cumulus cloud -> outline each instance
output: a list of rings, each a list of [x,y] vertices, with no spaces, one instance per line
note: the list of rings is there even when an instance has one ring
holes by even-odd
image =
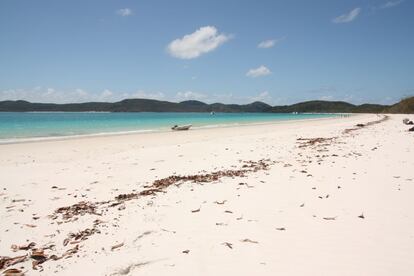
[[[121,16],[123,16],[123,17],[132,15],[132,10],[129,8],[123,8],[118,10],[117,9],[116,13]]]
[[[165,97],[164,93],[160,92],[147,92],[142,90],[138,90],[138,91],[130,95],[134,98],[152,99],[156,99],[157,100],[162,99],[166,98]]]
[[[230,93],[217,94],[213,94],[208,100],[210,102],[218,102],[228,104],[248,104],[256,101],[260,101],[268,103],[273,103],[274,101],[273,97],[271,95],[268,91],[264,91],[255,95],[241,95]]]
[[[62,90],[51,88],[36,87],[29,89],[18,89],[0,90],[0,101],[7,100],[24,100],[32,102],[53,103],[71,103],[94,102],[116,102],[124,99],[139,98],[171,101],[175,102],[189,100],[197,100],[209,103],[218,102],[230,104],[245,104],[257,101],[263,101],[269,103],[275,102],[268,90],[254,95],[244,95],[229,93],[218,94],[214,93],[210,94],[191,91],[183,91],[170,95],[159,92],[151,92],[140,90],[133,92],[122,92],[105,89],[101,91],[91,92],[79,88],[72,90]]]
[[[202,100],[207,98],[207,94],[206,96],[205,94],[191,91],[185,91],[183,92],[178,92],[176,95],[176,99],[181,100]]]
[[[341,15],[337,17],[332,20],[333,23],[347,23],[351,22],[356,19],[359,14],[360,14],[361,10],[362,9],[358,7],[352,10],[348,13]]]
[[[227,104],[230,103],[234,103],[238,101],[235,101],[235,97],[236,98],[233,93],[226,93],[220,94],[216,93],[212,95],[211,102],[219,102]]]
[[[223,34],[219,34],[217,29],[213,26],[206,26],[201,28],[190,34],[186,35],[181,38],[173,40],[167,47],[167,50],[171,56],[182,59],[191,59],[196,58],[203,54],[210,52],[214,50],[224,43],[228,41],[231,37],[228,35]]]
[[[322,96],[318,99],[325,101],[331,101],[335,98],[334,97],[333,95],[324,95]]]
[[[274,40],[266,40],[264,41],[263,41],[258,44],[258,48],[269,48],[273,47],[276,43],[276,41]]]
[[[398,0],[394,1],[389,1],[380,6],[381,9],[391,8],[396,6],[402,3],[405,0]]]
[[[80,89],[76,89],[70,92],[58,90],[52,88],[34,87],[36,88],[24,89],[11,89],[0,91],[0,100],[24,100],[32,102],[60,103],[75,102],[79,102],[83,100],[88,100],[88,96],[84,91]]]
[[[265,49],[274,47],[276,44],[283,40],[284,40],[284,38],[280,38],[278,39],[271,39],[260,42],[257,47],[260,48]]]
[[[116,93],[110,90],[106,89],[102,91],[98,92],[92,92],[86,91],[80,88],[72,90],[62,90],[53,88],[35,87],[36,88],[22,89],[12,89],[0,91],[0,101],[5,100],[24,100],[32,102],[57,103],[76,103],[94,101],[105,101],[112,102],[121,100],[126,98],[130,98],[132,94],[126,93]]]
[[[272,98],[269,92],[267,91],[266,91],[259,93],[259,94],[252,97],[250,97],[251,101],[271,101],[272,99]]]
[[[105,101],[110,100],[113,96],[113,92],[107,89],[105,89],[105,90],[101,92],[98,99],[101,101]]]
[[[265,76],[271,74],[271,72],[266,66],[262,65],[257,68],[251,69],[246,73],[246,76],[256,78],[254,77]]]

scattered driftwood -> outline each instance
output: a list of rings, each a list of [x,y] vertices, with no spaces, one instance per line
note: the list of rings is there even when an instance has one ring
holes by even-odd
[[[324,220],[336,220],[336,217],[323,217]]]
[[[2,275],[5,276],[24,276],[25,273],[21,270],[15,268],[12,268],[8,269],[4,271],[3,271]]]
[[[33,259],[32,264],[32,268],[35,270],[37,270],[37,266],[43,263],[48,260],[48,258],[46,254],[45,254],[43,249],[32,249],[32,254],[31,252],[30,259],[31,257]]]
[[[228,201],[226,200],[222,200],[224,201],[219,202],[221,201],[214,201],[215,204],[222,205],[226,203]]]
[[[95,203],[82,201],[73,205],[64,207],[61,207],[56,210],[52,216],[53,219],[57,218],[58,215],[61,215],[63,220],[67,221],[77,216],[82,216],[86,214],[88,214],[101,215],[97,213],[97,204]]]
[[[226,242],[222,243],[222,244],[230,248],[231,249],[233,249],[233,245],[232,244],[228,242]]]
[[[256,172],[260,170],[267,170],[269,166],[269,160],[260,160],[256,162],[254,161],[247,161],[243,163],[242,169],[234,170],[223,170],[205,174],[191,175],[185,176],[175,175],[164,178],[153,182],[153,187],[159,189],[164,189],[174,184],[182,182],[186,182],[201,183],[218,181],[220,178],[227,177],[244,177],[247,173],[252,172]]]
[[[110,275],[129,275],[133,269],[144,266],[149,264],[152,262],[140,262],[142,263],[137,263],[131,264],[124,268],[123,268],[112,274]]]
[[[189,254],[190,250],[183,250],[182,253],[187,254]]]
[[[58,208],[51,217],[55,219],[61,214],[63,221],[68,221],[78,216],[82,216],[86,214],[103,215],[97,211],[99,205],[108,204],[107,207],[114,207],[119,205],[123,202],[139,198],[145,196],[153,196],[160,192],[165,192],[164,190],[170,186],[175,184],[187,182],[200,183],[204,183],[217,181],[221,178],[226,177],[244,177],[247,173],[256,172],[262,170],[268,170],[271,163],[269,159],[263,159],[258,161],[244,161],[241,169],[235,170],[223,170],[210,173],[193,175],[179,176],[181,175],[174,175],[161,179],[155,180],[149,188],[139,192],[134,192],[115,196],[114,200],[99,202],[87,202],[83,201],[70,206]]]
[[[365,218],[365,217],[363,213],[362,214],[357,217],[363,219]]]
[[[215,171],[210,173],[191,175],[174,175],[161,179],[156,180],[144,190],[140,192],[134,192],[117,195],[111,200],[98,202],[82,201],[72,205],[58,208],[48,217],[55,220],[61,217],[62,221],[58,221],[58,224],[76,221],[79,216],[90,215],[96,215],[101,216],[109,208],[117,206],[127,201],[136,199],[147,196],[154,196],[158,193],[163,192],[171,185],[178,185],[185,182],[200,183],[205,183],[214,182],[226,177],[244,177],[249,173],[253,173],[262,170],[268,170],[272,162],[268,159],[264,159],[257,161],[242,161],[242,166],[240,169],[224,170]],[[45,248],[35,248],[35,242],[20,246],[16,245],[11,246],[13,251],[24,250],[32,250],[29,258],[33,260],[32,267],[35,271],[40,264],[49,260],[56,261],[65,258],[70,258],[79,251],[79,243],[94,234],[101,233],[97,226],[103,221],[95,220],[93,227],[74,233],[69,233],[67,238],[63,240],[63,245],[75,244],[75,246],[69,249],[61,255],[55,255],[47,256],[44,251],[54,246],[54,245]],[[0,257],[0,269],[4,269],[18,263],[28,261],[28,255],[12,257]],[[125,245],[122,243],[117,245],[112,246],[111,251]],[[232,249],[232,243],[223,243],[228,247]],[[226,200],[214,203],[218,204],[224,204]],[[200,208],[196,210],[192,210],[193,213],[200,211]]]
[[[23,224],[26,226],[30,228],[34,228],[38,226],[31,224]]]
[[[344,134],[348,134],[352,132],[363,128],[366,127],[377,124],[381,123],[389,119],[389,116],[385,115],[382,118],[377,120],[368,122],[369,123],[363,124],[361,123],[357,124],[355,128],[349,128],[344,130],[343,132]]]
[[[250,243],[258,244],[258,241],[251,240],[247,238],[244,239],[239,241],[243,242]]]
[[[318,145],[322,145],[322,146],[326,145],[330,145],[337,137],[329,137],[327,138],[319,137],[317,138],[298,138],[297,141],[301,141],[299,147],[299,148],[303,148]]]
[[[200,206],[200,208],[193,210],[190,211],[193,213],[195,213],[200,212],[201,208]]]
[[[283,227],[279,227],[281,228],[276,228],[276,230],[280,231],[284,231],[287,229]]]
[[[20,256],[12,257],[0,256],[0,269],[3,269],[16,264],[19,263],[23,262],[27,260],[27,255],[24,255]]]
[[[123,241],[122,243],[117,244],[111,247],[111,251],[115,251],[114,250],[123,246],[124,246],[124,245]]]
[[[68,238],[67,238],[63,241],[63,245],[65,246],[70,243],[71,244],[75,244],[87,239],[90,236],[97,233],[99,234],[100,232],[100,230],[98,230],[95,224],[94,227],[85,229],[76,233],[69,233]]]
[[[69,249],[64,253],[60,256],[55,255],[51,255],[49,258],[49,260],[52,260],[56,261],[65,258],[70,258],[79,251],[79,246],[78,244],[73,247],[74,248]]]
[[[413,127],[409,129],[408,130],[408,131],[413,132],[414,131],[414,127]]]
[[[30,244],[18,246],[19,245],[12,245],[11,247],[12,251],[16,252],[20,250],[26,251],[34,247],[35,245],[36,247],[36,243],[32,242],[28,243]]]

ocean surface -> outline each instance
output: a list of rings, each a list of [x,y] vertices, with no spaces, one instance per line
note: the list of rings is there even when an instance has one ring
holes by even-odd
[[[214,127],[280,121],[311,119],[332,117],[338,115],[326,114],[278,114],[256,113],[217,113],[213,115],[209,113],[158,113],[154,112],[136,113],[112,113],[88,112],[0,112],[0,143],[6,143],[23,140],[35,140],[44,138],[86,135],[92,135],[129,132],[140,132],[163,131],[169,130],[174,125],[192,124],[194,129],[199,128]]]

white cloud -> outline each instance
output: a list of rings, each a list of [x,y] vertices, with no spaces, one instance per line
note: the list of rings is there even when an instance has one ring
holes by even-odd
[[[117,12],[116,13],[121,16],[123,16],[123,17],[132,15],[132,10],[128,8],[125,8],[117,10]]]
[[[265,92],[262,92],[255,96],[251,97],[250,96],[251,101],[271,101],[272,99],[272,98],[268,91],[263,91]]]
[[[186,91],[184,92],[179,92],[176,94],[176,98],[179,100],[200,100],[208,98],[206,97],[208,96],[202,93],[194,92],[190,91]]]
[[[112,102],[121,100],[125,98],[129,98],[131,96],[127,93],[116,93],[106,89],[100,92],[89,92],[81,89],[67,90],[63,90],[51,88],[35,87],[36,88],[22,89],[12,89],[0,91],[0,101],[5,100],[24,100],[32,102],[55,103],[76,103],[94,101],[107,101]]]
[[[203,54],[207,53],[214,50],[221,45],[230,39],[230,36],[218,33],[217,29],[213,26],[204,26],[194,32],[194,33],[186,35],[180,39],[175,39],[166,47],[171,56],[178,58],[185,59],[189,59],[196,58]]]
[[[325,101],[331,101],[335,98],[334,97],[333,95],[326,95],[322,96],[318,99]]]
[[[271,72],[266,66],[262,65],[261,66],[257,68],[251,69],[246,73],[246,76],[250,77],[254,77],[265,76],[271,74]]]
[[[188,100],[197,100],[209,103],[219,102],[227,104],[247,104],[256,101],[262,101],[271,103],[275,101],[267,90],[255,95],[243,95],[231,93],[231,92],[222,94],[216,93],[206,94],[208,93],[195,92],[190,90],[186,91],[182,91],[175,94],[165,94],[161,92],[151,92],[140,90],[131,93],[115,91],[107,89],[95,92],[90,92],[79,88],[72,90],[61,90],[53,88],[36,87],[31,89],[18,89],[0,90],[0,101],[7,100],[24,100],[32,102],[53,103],[71,103],[94,102],[116,102],[126,99],[137,98],[163,100],[177,102]]]
[[[140,90],[130,95],[130,96],[134,98],[152,99],[164,99],[165,97],[164,93],[160,92],[146,92],[142,90]]]
[[[269,48],[273,47],[276,43],[276,41],[274,40],[266,40],[264,41],[263,41],[258,44],[258,48]]]
[[[77,97],[81,100],[88,98],[88,94],[87,92],[83,90],[78,88],[79,89],[75,89],[75,95],[77,95]]]
[[[260,48],[266,49],[267,48],[271,48],[275,46],[275,45],[283,40],[284,40],[284,36],[283,38],[275,39],[266,40],[259,43],[257,47]]]
[[[211,102],[219,102],[227,104],[230,103],[235,103],[235,95],[234,97],[233,93],[225,93],[221,94],[213,94],[212,99],[211,97]]]
[[[99,100],[101,101],[110,100],[113,95],[113,92],[107,89],[105,89],[99,96]]]
[[[356,19],[356,17],[360,14],[361,10],[362,9],[358,7],[352,10],[348,13],[341,15],[337,17],[332,20],[333,23],[346,23],[351,22]]]
[[[389,1],[380,6],[381,9],[390,8],[394,7],[402,3],[405,0],[398,0],[394,1]]]
[[[256,95],[239,95],[231,93],[218,94],[214,94],[210,97],[208,98],[208,102],[213,103],[218,102],[226,104],[248,104],[256,101],[260,101],[268,103],[273,103],[274,101],[273,97],[271,95],[268,91],[264,91]]]

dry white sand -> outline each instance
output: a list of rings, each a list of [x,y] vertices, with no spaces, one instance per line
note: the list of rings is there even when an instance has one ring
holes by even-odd
[[[12,251],[11,246],[36,242],[35,248],[50,247],[43,252],[49,258],[52,254],[58,257],[74,247],[60,260],[48,260],[32,269],[32,258],[9,267],[22,269],[28,275],[202,275],[414,275],[414,136],[401,121],[403,116],[391,115],[389,120],[344,133],[345,129],[354,128],[355,124],[378,120],[378,115],[359,115],[348,118],[332,119],[174,132],[100,137],[18,144],[0,145],[0,256],[15,257],[30,254],[30,250]],[[216,171],[241,170],[245,161],[263,160],[269,165],[267,170],[247,172],[245,176],[223,177],[214,182],[196,183],[190,181],[176,183],[155,194],[126,200],[113,200],[118,195],[148,190],[155,180],[175,175],[200,175]],[[60,214],[50,217],[57,208],[82,202],[90,202],[96,205],[95,214],[75,215],[64,220]],[[297,138],[336,138],[316,142],[312,145]],[[78,236],[71,235],[87,229]]]

